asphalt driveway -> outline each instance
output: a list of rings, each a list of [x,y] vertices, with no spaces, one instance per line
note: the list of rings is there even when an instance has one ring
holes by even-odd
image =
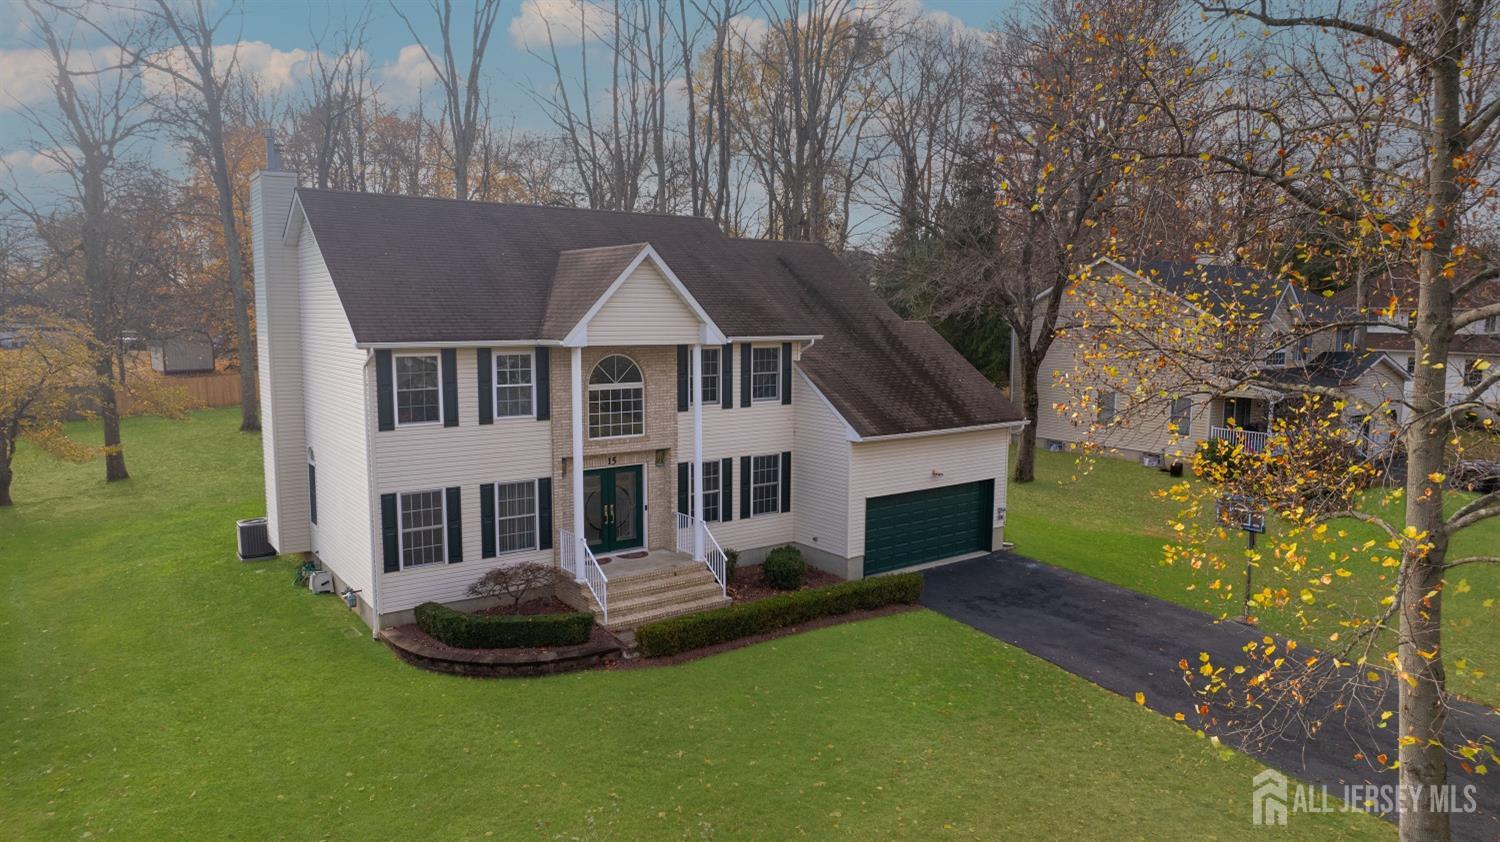
[[[1147,706],[1167,716],[1182,712],[1193,727],[1204,727],[1194,708],[1201,702],[1184,681],[1178,662],[1184,658],[1195,664],[1200,652],[1208,652],[1215,663],[1242,663],[1244,644],[1265,634],[1233,622],[1216,622],[1208,615],[1011,553],[1000,552],[926,571],[923,603],[929,608],[1025,650],[1129,699],[1144,692]],[[1222,729],[1222,741],[1283,772],[1313,784],[1325,785],[1335,798],[1349,785],[1396,783],[1397,774],[1355,759],[1358,752],[1396,754],[1396,728],[1378,729],[1364,717],[1343,719],[1308,736],[1299,729],[1267,737],[1236,736],[1231,729]],[[1455,839],[1500,840],[1500,769],[1485,776],[1468,776],[1451,760],[1449,782],[1460,788],[1472,783],[1479,810],[1453,815]],[[1449,731],[1470,736],[1486,733],[1500,743],[1500,715],[1480,705],[1460,703],[1449,718]],[[1247,779],[1244,820],[1250,822],[1251,783]],[[1326,709],[1331,699],[1311,699],[1310,709]],[[1384,706],[1394,705],[1395,693],[1387,693]]]

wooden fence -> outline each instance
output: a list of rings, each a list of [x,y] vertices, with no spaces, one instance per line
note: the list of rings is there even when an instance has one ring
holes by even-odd
[[[238,372],[212,372],[208,373],[187,375],[171,375],[164,378],[167,384],[185,390],[199,407],[216,407],[239,406],[241,398],[240,388],[240,376]],[[132,415],[137,413],[128,395],[121,394],[120,399],[120,415]]]

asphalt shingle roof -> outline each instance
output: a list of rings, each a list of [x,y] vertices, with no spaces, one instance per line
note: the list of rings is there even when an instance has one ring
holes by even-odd
[[[468,343],[560,339],[648,242],[717,325],[729,336],[823,336],[802,355],[800,367],[859,435],[875,437],[1018,421],[1024,417],[985,378],[926,324],[903,321],[827,249],[817,244],[727,238],[709,221],[700,218],[299,189],[297,194],[359,343]]]

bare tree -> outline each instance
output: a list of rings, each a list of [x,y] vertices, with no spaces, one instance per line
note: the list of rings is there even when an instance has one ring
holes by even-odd
[[[143,103],[133,50],[142,34],[131,25],[119,29],[114,60],[91,65],[71,52],[72,36],[62,25],[73,24],[76,9],[25,0],[36,35],[50,58],[55,113],[25,110],[40,139],[33,146],[69,177],[73,192],[64,206],[43,211],[17,191],[1,195],[29,219],[48,246],[55,274],[78,279],[77,322],[87,328],[87,346],[94,361],[95,376],[92,380],[103,430],[107,481],[123,480],[129,477],[121,441],[115,368],[129,327],[124,314],[127,296],[121,285],[131,279],[113,262],[119,245],[130,237],[119,207],[133,146],[152,121]]]
[[[469,25],[470,37],[467,65],[461,71],[456,57],[453,6],[451,0],[429,0],[429,6],[439,28],[440,55],[434,55],[401,5],[392,0],[391,7],[420,47],[433,71],[444,96],[444,122],[449,133],[454,196],[461,199],[471,198],[470,166],[477,139],[480,133],[485,100],[482,88],[481,75],[489,44],[502,3],[498,0],[476,0]]]

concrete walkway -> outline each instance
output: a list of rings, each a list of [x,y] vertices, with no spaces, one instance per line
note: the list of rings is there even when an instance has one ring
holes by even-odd
[[[1243,663],[1242,645],[1265,634],[1235,623],[1218,623],[1205,614],[1014,554],[1002,552],[926,571],[923,602],[927,607],[1031,653],[1131,700],[1142,691],[1149,707],[1169,717],[1182,711],[1190,726],[1216,732],[1201,724],[1194,708],[1202,702],[1185,683],[1178,662],[1186,657],[1193,665],[1205,650],[1216,664]],[[1263,738],[1238,737],[1221,728],[1221,740],[1269,766],[1309,783],[1327,786],[1331,796],[1340,796],[1346,784],[1396,784],[1397,774],[1355,759],[1357,752],[1396,754],[1396,728],[1377,729],[1362,716],[1338,719],[1308,738],[1300,731]],[[1449,782],[1460,789],[1472,783],[1479,810],[1453,816],[1454,839],[1500,840],[1500,768],[1485,776],[1468,776],[1451,760]],[[1449,719],[1450,734],[1488,734],[1500,743],[1500,715],[1480,705],[1460,703]],[[1252,785],[1246,779],[1243,821],[1249,826]],[[1330,699],[1313,699],[1309,708],[1326,710]],[[1387,707],[1394,705],[1395,692],[1385,694]]]

